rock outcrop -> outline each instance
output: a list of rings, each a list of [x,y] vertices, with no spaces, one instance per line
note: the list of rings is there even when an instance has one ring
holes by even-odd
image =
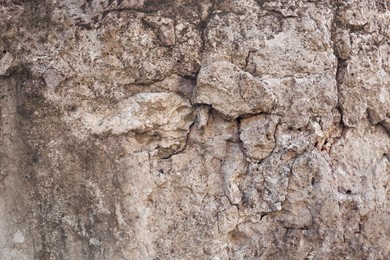
[[[0,201],[0,259],[211,259],[390,259],[390,144],[390,2],[382,0],[239,0],[166,0],[28,0],[5,0],[0,3]]]

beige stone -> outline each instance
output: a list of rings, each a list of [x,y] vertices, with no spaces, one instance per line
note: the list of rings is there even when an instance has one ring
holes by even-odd
[[[203,104],[209,104],[228,118],[236,118],[240,115],[257,113],[270,111],[276,102],[276,99],[272,92],[267,88],[266,84],[258,80],[248,73],[241,71],[238,67],[228,62],[223,61],[219,62],[214,62],[200,71],[197,80],[197,84],[193,98],[193,102]]]
[[[0,259],[214,259],[390,259],[389,197],[390,193],[390,4],[381,0],[272,0],[66,0],[28,1],[2,0],[0,7]]]

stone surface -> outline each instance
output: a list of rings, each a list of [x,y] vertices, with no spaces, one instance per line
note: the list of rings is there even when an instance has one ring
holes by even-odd
[[[253,114],[270,111],[276,102],[276,98],[271,91],[267,88],[266,84],[257,79],[250,74],[241,70],[235,65],[225,61],[221,61],[213,63],[206,67],[201,69],[197,78],[197,85],[194,91],[193,103],[208,104],[228,118],[234,119],[242,115],[249,114]]]
[[[261,160],[269,156],[272,152],[276,145],[275,134],[276,128],[279,122],[279,117],[274,115],[260,115],[258,116],[254,116],[241,120],[240,125],[240,139],[243,143],[245,153],[246,152],[247,156],[254,160]]]
[[[390,253],[390,196],[390,4],[381,0],[318,1],[300,0],[200,0],[96,0],[30,1],[3,0],[0,6],[0,259],[255,259],[390,259]]]
[[[71,125],[74,130],[74,135],[84,138],[89,135],[119,135],[126,134],[134,137],[146,147],[151,146],[158,147],[160,154],[164,157],[169,156],[173,153],[184,149],[189,128],[193,121],[193,115],[190,102],[176,94],[170,93],[139,93],[123,100],[112,106],[105,107],[103,106],[92,110],[90,105],[83,105],[76,110],[64,117],[64,121]]]

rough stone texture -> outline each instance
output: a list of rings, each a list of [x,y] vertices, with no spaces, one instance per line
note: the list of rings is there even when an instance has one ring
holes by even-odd
[[[0,259],[213,259],[390,259],[390,129],[390,2],[382,0],[220,0],[46,0],[2,0],[0,7]]]
[[[238,67],[228,62],[223,61],[221,62],[215,62],[200,70],[197,79],[197,85],[194,91],[194,96],[193,100],[195,104],[208,104],[220,112],[229,119],[235,119],[241,115],[268,112],[272,109],[276,101],[276,97],[268,89],[265,84],[246,72],[241,71]]]

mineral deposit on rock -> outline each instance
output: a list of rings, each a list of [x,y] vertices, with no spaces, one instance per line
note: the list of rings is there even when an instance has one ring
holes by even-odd
[[[390,2],[382,0],[121,0],[2,0],[0,7],[0,260],[110,259],[202,259],[217,260],[240,259],[288,260],[319,259],[390,259]]]

